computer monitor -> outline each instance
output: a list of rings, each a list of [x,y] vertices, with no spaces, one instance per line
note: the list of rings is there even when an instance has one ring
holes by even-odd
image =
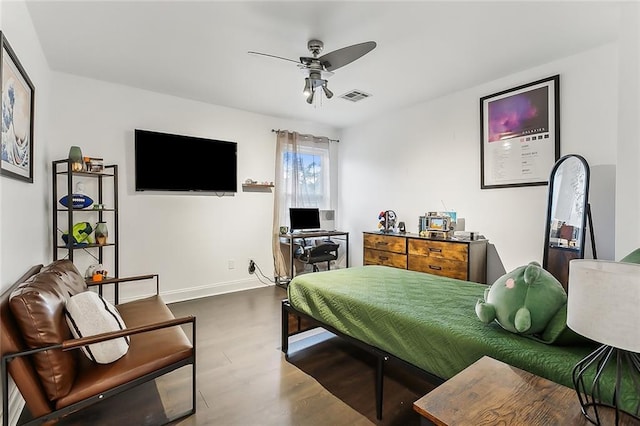
[[[290,227],[291,231],[302,230],[315,230],[320,229],[320,216],[318,208],[289,208],[290,220]]]

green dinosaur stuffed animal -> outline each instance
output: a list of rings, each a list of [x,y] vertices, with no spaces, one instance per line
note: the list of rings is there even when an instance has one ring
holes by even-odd
[[[475,307],[476,313],[480,320],[487,324],[495,320],[506,330],[516,333],[529,335],[543,332],[548,324],[554,316],[567,302],[567,296],[565,290],[555,277],[545,270],[536,262],[532,262],[527,265],[519,267],[501,277],[485,291],[484,300],[478,300]]]

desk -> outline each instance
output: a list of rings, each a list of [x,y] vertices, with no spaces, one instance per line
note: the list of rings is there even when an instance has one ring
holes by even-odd
[[[421,425],[526,425],[565,425],[586,426],[592,424],[582,415],[578,398],[574,390],[491,358],[485,356],[414,403],[414,410],[422,416]],[[602,410],[604,424],[613,424],[613,410]],[[620,425],[632,425],[634,420],[623,414]]]
[[[289,268],[289,277],[286,277],[283,283],[283,277],[277,277],[277,284],[286,284],[294,278],[295,274],[295,252],[296,240],[322,238],[334,238],[345,242],[345,259],[346,267],[349,267],[349,233],[344,231],[339,231],[309,231],[288,233],[280,235],[280,239],[286,244],[289,245],[289,259],[290,263]]]

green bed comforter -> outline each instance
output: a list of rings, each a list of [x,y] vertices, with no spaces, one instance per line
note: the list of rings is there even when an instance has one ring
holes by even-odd
[[[289,301],[294,308],[354,338],[385,351],[443,379],[450,378],[485,355],[489,356],[572,388],[572,367],[593,350],[594,346],[556,346],[548,345],[505,331],[495,323],[486,325],[477,318],[474,309],[476,301],[483,296],[485,285],[383,266],[365,266],[297,276],[288,287]]]

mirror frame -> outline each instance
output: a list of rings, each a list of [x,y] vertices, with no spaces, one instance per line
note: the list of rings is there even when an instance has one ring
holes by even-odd
[[[550,174],[549,183],[548,199],[543,258],[543,268],[553,274],[567,291],[569,261],[573,259],[580,259],[584,258],[585,248],[585,241],[587,230],[587,222],[590,211],[588,199],[589,195],[590,171],[588,163],[582,156],[575,154],[570,154],[562,157],[556,162]],[[557,169],[567,160],[572,158],[576,158],[581,162],[585,169],[585,194],[583,202],[583,214],[581,226],[582,230],[580,238],[580,245],[578,250],[573,249],[569,250],[561,248],[562,251],[566,251],[566,255],[552,264],[550,269],[550,245],[549,247],[552,216],[552,210],[554,190],[554,183]]]

